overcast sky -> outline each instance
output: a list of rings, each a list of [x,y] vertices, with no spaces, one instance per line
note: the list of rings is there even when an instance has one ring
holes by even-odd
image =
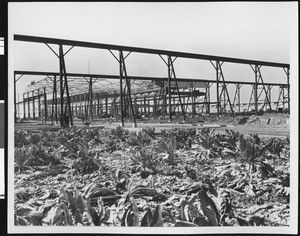
[[[290,63],[290,48],[291,32],[297,21],[295,10],[296,4],[287,2],[225,3],[202,3],[198,2],[184,3],[175,2],[161,3],[156,2],[150,3],[107,3],[37,3],[9,3],[9,39],[12,40],[14,34],[19,34],[94,42],[180,51],[230,57],[286,63]],[[14,70],[59,71],[58,59],[45,45],[18,41],[10,41],[10,62]],[[107,50],[73,48],[66,57],[67,72],[114,74],[118,74],[118,65],[116,61]],[[153,55],[131,54],[127,60],[128,75],[167,76],[167,68],[158,56]],[[178,77],[185,77],[215,79],[215,72],[211,64],[205,61],[178,59],[175,65],[175,69]],[[231,65],[224,63],[225,80],[236,80],[253,81],[254,76],[250,66]],[[266,67],[264,79],[268,82],[272,81],[286,83],[283,70],[271,72]],[[41,79],[36,77],[30,78],[24,76],[19,82],[17,87],[21,97],[25,85],[31,81]]]

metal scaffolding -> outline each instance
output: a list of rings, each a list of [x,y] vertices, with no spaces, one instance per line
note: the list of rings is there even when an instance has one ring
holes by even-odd
[[[211,114],[211,105],[216,104],[217,115],[219,116],[229,111],[233,115],[240,112],[240,88],[244,85],[248,85],[252,86],[252,90],[248,108],[249,112],[252,108],[257,114],[264,108],[268,108],[272,111],[271,100],[271,88],[280,86],[281,91],[278,103],[288,104],[288,110],[290,109],[289,64],[224,57],[181,52],[124,46],[68,40],[21,35],[14,35],[14,40],[46,44],[59,59],[59,72],[15,71],[14,77],[15,85],[15,119],[17,114],[16,103],[16,82],[24,75],[45,75],[53,81],[53,92],[52,99],[45,99],[45,112],[47,109],[47,105],[51,103],[51,120],[53,124],[54,116],[58,122],[58,101],[60,105],[60,118],[61,126],[65,126],[63,117],[67,116],[71,126],[73,126],[73,116],[83,112],[84,108],[92,121],[94,115],[100,115],[105,111],[108,115],[109,108],[109,104],[115,115],[119,113],[122,126],[124,126],[124,117],[130,118],[136,127],[137,112],[140,112],[140,105],[144,108],[144,113],[151,113],[169,115],[169,121],[172,122],[172,116],[179,106],[184,121],[186,121],[186,115],[191,104],[192,115],[196,113],[196,105],[202,105],[205,109],[206,114]],[[88,74],[70,73],[66,72],[65,55],[74,47],[96,48],[108,50],[119,63],[119,75]],[[159,55],[167,66],[168,78],[159,77],[129,76],[127,70],[125,60],[131,53],[142,53]],[[178,78],[175,73],[175,67],[174,62],[178,57],[183,58],[196,59],[210,61],[216,71],[216,80]],[[224,75],[222,65],[226,63],[249,64],[254,72],[254,81],[226,81]],[[287,77],[287,83],[264,83],[261,71],[261,66],[283,68]],[[160,89],[156,91],[140,98],[138,93],[132,94],[131,87],[134,81],[142,81],[140,80],[151,81],[160,86]],[[111,94],[104,92],[98,92],[93,90],[93,85],[96,80],[101,78],[119,80],[119,92],[115,91]],[[89,85],[87,95],[82,96],[78,95],[70,95],[69,91],[68,80],[69,77],[81,79],[85,78]],[[197,91],[194,86],[184,87],[178,84],[182,82],[187,83],[201,83],[205,84],[204,91]],[[217,101],[211,101],[210,94],[210,89],[212,85],[216,85],[216,97]],[[233,99],[231,98],[227,86],[232,85],[236,86],[236,90]],[[50,44],[58,45],[59,53],[56,53]],[[60,98],[57,97],[57,84],[59,81]],[[24,108],[24,119],[25,117],[25,97],[23,94]],[[71,46],[65,53],[64,46]],[[27,99],[31,96],[27,92]],[[40,118],[40,112],[36,115]],[[128,53],[124,57],[124,52]],[[30,111],[29,105],[28,101],[28,110]],[[33,113],[33,118],[35,118],[35,113]],[[114,55],[117,51],[118,56]],[[85,106],[81,103],[86,102]],[[31,114],[28,113],[28,119]],[[118,98],[119,104],[116,103]]]

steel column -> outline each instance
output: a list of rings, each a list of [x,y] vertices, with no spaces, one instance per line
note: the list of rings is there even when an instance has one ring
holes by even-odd
[[[129,54],[124,58],[123,51],[119,51],[119,58],[121,78],[125,77],[125,81],[127,89],[128,101],[130,108],[129,108],[131,112],[133,119],[134,124],[135,128],[137,126],[136,119],[132,102],[131,93],[131,87],[129,78],[127,76],[127,72],[125,64],[125,59]],[[122,125],[124,125],[124,121],[122,121]],[[124,107],[120,108],[123,109],[123,108]]]
[[[242,85],[240,84],[236,84],[236,90],[234,95],[233,106],[238,113],[242,112],[240,110],[240,89]],[[236,110],[236,106],[238,107]]]
[[[47,103],[46,88],[45,86],[44,89],[44,99],[45,113],[45,123],[46,121],[48,116]]]
[[[53,94],[52,98],[53,96],[52,103],[52,110],[51,121],[53,125],[54,115],[54,108],[58,109],[57,108],[55,105],[57,105],[56,96],[55,98],[56,94],[56,76],[54,76],[53,89]],[[55,112],[55,113],[57,117],[57,109]],[[57,123],[57,118],[56,121]]]
[[[100,106],[100,102],[98,97],[97,99],[97,116],[99,116],[100,112],[99,114]]]
[[[63,127],[64,110],[64,91],[63,74],[63,69],[62,60],[63,54],[61,49],[62,47],[62,45],[59,45],[59,61],[60,79],[60,114],[59,118],[61,127]]]
[[[108,114],[108,98],[105,98],[105,112],[107,116]],[[121,104],[120,103],[120,105],[121,105]]]
[[[32,91],[32,96],[33,110],[33,119],[35,119],[35,102],[34,95],[34,91]]]
[[[205,83],[206,87],[205,89],[206,91],[205,99],[203,100],[207,103],[206,106],[206,114],[210,114],[210,89],[211,85],[208,81],[208,83]]]
[[[70,104],[70,98],[69,94],[68,83],[66,73],[66,68],[64,59],[63,46],[61,45],[59,45],[59,50],[60,68],[60,72],[63,73],[64,73],[64,80],[65,78],[64,85],[66,90],[66,99],[67,101],[66,106],[64,111],[63,104],[64,106],[63,96],[61,97],[62,98],[61,105],[62,105],[61,110],[61,114],[63,118],[66,112],[67,107],[68,109],[69,118],[71,126],[73,126],[73,121],[71,109]],[[61,87],[62,95],[63,95],[64,89],[64,86],[62,89]],[[61,80],[62,78],[63,77],[61,73]],[[62,85],[63,85],[62,81],[61,84]]]
[[[25,93],[23,93],[23,119],[26,119],[26,110],[25,97]]]
[[[172,122],[172,116],[171,101],[171,70],[169,60],[169,56],[168,59],[168,65],[167,63],[168,71],[168,100],[169,116],[169,122]]]
[[[123,102],[123,86],[122,82],[123,78],[123,72],[121,58],[121,51],[119,54],[120,57],[119,62],[119,71],[120,75],[119,73],[120,79],[120,107],[121,123],[122,127],[124,127],[124,119]],[[107,105],[107,98],[106,100],[106,107]]]
[[[287,76],[287,93],[288,109],[289,114],[290,112],[290,69],[288,68],[284,69],[286,68],[283,68]]]
[[[38,118],[41,118],[41,112],[40,109],[41,111],[40,98],[40,87],[38,90]]]
[[[217,98],[217,106],[216,104],[217,112],[217,116],[219,119],[220,113],[220,106],[219,91],[219,61],[216,61],[216,67],[215,65],[216,73],[216,82]]]
[[[30,113],[30,105],[29,96],[29,92],[27,92],[27,98],[28,112],[28,118],[31,118]]]
[[[89,105],[89,114],[92,121],[93,121],[93,87],[92,89],[93,85],[92,77],[90,77],[89,84],[89,90],[88,99],[90,104]]]
[[[268,93],[268,98],[267,98],[269,102],[270,110],[271,111],[272,111],[272,107],[271,102],[272,101],[271,98],[271,90],[272,86],[270,85],[265,86],[267,87],[267,92],[268,90],[267,95]]]

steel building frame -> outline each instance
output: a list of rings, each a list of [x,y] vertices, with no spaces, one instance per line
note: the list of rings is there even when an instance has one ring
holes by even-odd
[[[290,108],[290,87],[289,83],[290,71],[290,64],[225,57],[163,50],[106,44],[70,40],[21,35],[14,34],[14,40],[19,41],[39,43],[45,44],[59,59],[59,73],[51,72],[15,71],[14,76],[15,88],[14,92],[15,110],[15,119],[16,117],[16,82],[24,75],[42,75],[54,77],[53,96],[53,102],[57,100],[56,77],[59,76],[60,88],[60,114],[63,115],[67,113],[72,114],[71,104],[68,85],[68,76],[84,78],[88,81],[89,85],[88,100],[90,109],[89,114],[93,116],[93,83],[99,78],[119,79],[120,85],[119,95],[120,99],[119,103],[122,127],[124,124],[124,113],[127,108],[130,108],[130,114],[136,127],[136,118],[131,91],[131,79],[138,80],[167,81],[168,89],[163,89],[163,101],[164,105],[168,105],[169,121],[172,122],[172,100],[177,94],[178,104],[180,104],[181,111],[184,121],[186,120],[186,110],[181,93],[178,86],[178,81],[195,82],[203,82],[207,84],[208,98],[206,95],[203,103],[207,103],[207,113],[210,113],[210,104],[215,103],[210,101],[209,94],[209,89],[212,84],[216,84],[217,99],[216,104],[218,118],[221,114],[226,113],[226,108],[229,106],[232,116],[238,111],[234,107],[240,105],[239,94],[241,85],[252,85],[252,91],[249,106],[254,104],[254,110],[257,113],[266,106],[271,107],[270,91],[273,86],[281,86],[281,88],[287,90],[286,95],[281,95],[283,103],[288,103],[288,111]],[[109,51],[119,63],[119,75],[111,75],[83,74],[67,73],[64,56],[75,47],[79,47],[105,49]],[[168,78],[128,76],[125,60],[132,52],[159,55],[167,66]],[[216,80],[193,79],[177,78],[175,72],[174,62],[178,57],[183,58],[205,60],[210,61],[216,71]],[[229,63],[246,64],[250,65],[254,72],[254,82],[226,81],[223,72],[222,66],[224,62]],[[287,83],[282,84],[274,83],[264,83],[260,69],[262,66],[283,68],[287,76]],[[226,86],[233,83],[236,87],[236,93],[232,103]],[[262,107],[259,110],[259,100],[263,92],[266,96]],[[55,52],[49,44],[59,45],[59,53]],[[62,46],[71,46],[65,53]],[[70,123],[73,127],[73,122],[72,115],[69,115]],[[171,89],[171,81],[175,82],[175,87]],[[118,52],[118,56],[115,55],[114,51]],[[169,99],[164,99],[167,94]],[[52,116],[53,114],[53,103],[52,105]],[[124,57],[124,52],[128,53]],[[20,75],[17,79],[16,75]],[[166,61],[163,56],[166,56]]]

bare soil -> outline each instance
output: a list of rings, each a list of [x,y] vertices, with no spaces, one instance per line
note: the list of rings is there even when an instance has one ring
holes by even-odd
[[[220,132],[225,131],[225,129],[229,129],[237,131],[244,134],[250,134],[255,133],[261,136],[267,136],[286,137],[290,135],[290,119],[288,114],[266,114],[258,116],[256,115],[248,116],[238,116],[234,117],[228,116],[222,116],[219,118],[216,116],[201,116],[189,118],[185,124],[180,120],[175,120],[169,123],[167,118],[163,119],[143,119],[137,120],[137,126],[135,127],[132,121],[124,120],[124,127],[132,131],[137,131],[147,127],[155,127],[156,130],[172,129],[177,128],[181,129],[200,128],[210,128],[218,130]],[[22,129],[27,130],[50,130],[54,131],[60,129],[59,124],[51,124],[51,120],[45,123],[41,121],[27,120],[15,125],[16,130]],[[96,119],[90,123],[89,127],[96,127],[114,128],[121,125],[121,122],[114,119],[102,118],[104,119]],[[84,126],[88,127],[82,123],[82,121],[78,119],[74,119],[74,126],[80,127]]]

